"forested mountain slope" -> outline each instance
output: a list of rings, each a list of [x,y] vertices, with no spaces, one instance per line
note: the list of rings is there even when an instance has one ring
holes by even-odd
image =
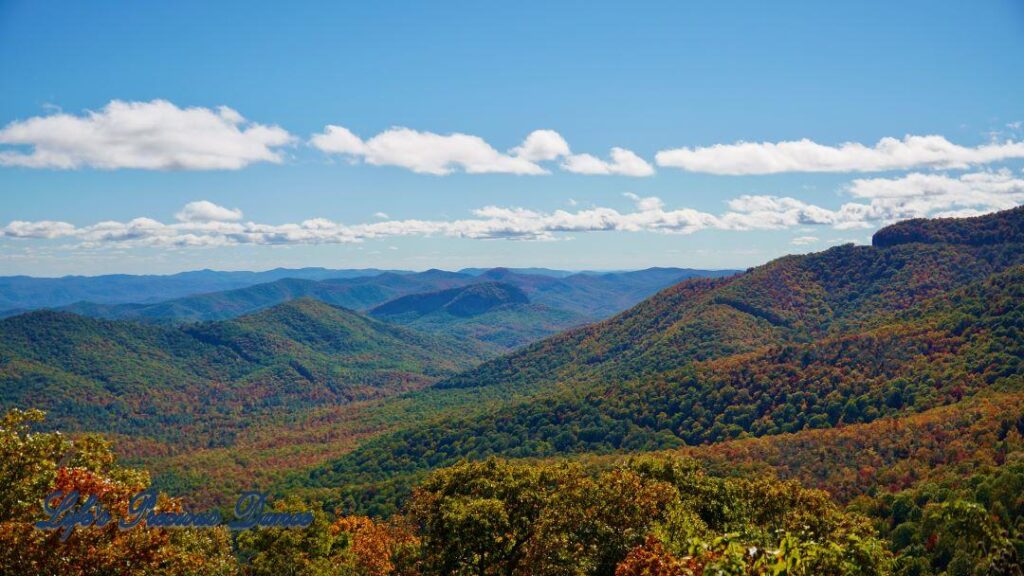
[[[472,277],[440,271],[429,271],[416,274],[387,273],[364,277],[333,279],[318,281],[288,278],[227,291],[206,293],[149,304],[123,304],[103,306],[88,302],[81,302],[67,306],[64,310],[85,315],[110,319],[127,319],[171,323],[229,319],[298,298],[309,297],[330,304],[356,310],[364,309],[403,295],[462,285],[472,281]]]
[[[782,258],[733,278],[689,281],[666,290],[615,318],[553,337],[439,383],[429,393],[436,396],[444,390],[494,389],[491,399],[514,392],[520,396],[512,403],[493,402],[375,438],[339,461],[291,484],[344,487],[347,497],[358,498],[359,486],[406,474],[412,474],[465,457],[476,458],[497,454],[520,457],[621,450],[644,450],[869,422],[884,416],[906,414],[956,402],[985,388],[1014,389],[1019,386],[1024,352],[1024,246],[1016,242],[978,244],[957,235],[959,243],[893,244],[884,248],[843,246],[822,253]],[[984,217],[989,220],[1017,222],[1024,214],[1019,209]]]
[[[733,275],[735,270],[702,270],[671,268],[654,268],[624,272],[594,273],[579,273],[557,279],[543,275],[519,273],[505,268],[495,268],[480,275],[481,280],[512,284],[525,292],[532,302],[598,319],[615,314],[632,306],[662,289],[689,278],[713,278]]]
[[[196,294],[229,290],[288,278],[314,280],[349,278],[379,275],[386,271],[375,269],[340,269],[310,268],[292,269],[279,268],[260,272],[199,270],[167,275],[138,275],[118,274],[95,276],[68,276],[57,278],[40,278],[24,276],[0,276],[0,316],[9,315],[12,310],[24,311],[45,307],[59,307],[82,301],[104,304],[135,303],[151,303]]]
[[[70,430],[95,430],[153,437],[179,444],[219,445],[230,440],[234,432],[252,423],[254,415],[382,396],[421,387],[478,361],[483,352],[435,335],[426,336],[311,299],[300,299],[230,321],[201,323],[179,328],[168,328],[127,322],[98,320],[61,312],[40,311],[0,320],[0,400],[3,406],[47,408],[54,422]]]
[[[771,344],[807,342],[825,335],[851,332],[877,316],[910,308],[921,302],[1024,262],[1024,242],[1011,242],[974,245],[969,238],[964,243],[896,244],[882,248],[847,245],[809,255],[784,257],[730,278],[688,280],[665,290],[613,318],[550,338],[438,384],[446,387],[479,386],[513,382],[530,388],[548,383],[597,380],[618,381],[677,367],[685,363],[750,351]],[[1018,209],[981,218],[1014,223],[1024,219],[1024,211]]]
[[[882,247],[910,243],[946,243],[980,245],[987,245],[1024,242],[1024,206],[1002,212],[999,217],[983,216],[964,218],[941,218],[927,219],[921,218],[906,220],[887,227],[875,234],[872,240],[873,246]]]
[[[498,282],[485,282],[441,291],[405,296],[378,306],[369,312],[373,317],[425,331],[441,333],[495,345],[506,351],[566,329],[586,323],[588,317],[540,304],[532,303],[524,291],[514,285]]]
[[[527,304],[531,301],[522,290],[510,284],[495,282],[486,282],[463,287],[406,296],[378,306],[371,310],[372,315],[382,317],[396,317],[406,315],[421,316],[437,312],[443,312],[453,316],[466,317],[482,314],[496,307],[504,305]]]

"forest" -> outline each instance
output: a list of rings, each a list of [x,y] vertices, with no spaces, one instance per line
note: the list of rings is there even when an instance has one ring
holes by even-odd
[[[257,528],[232,532],[223,526],[207,528],[120,530],[115,524],[78,528],[63,542],[58,531],[37,530],[33,524],[45,517],[37,503],[55,490],[95,494],[115,514],[127,514],[130,496],[150,486],[146,471],[119,466],[107,440],[94,434],[71,439],[58,432],[31,433],[44,418],[43,412],[12,410],[0,422],[0,564],[8,574],[93,574],[282,575],[600,575],[617,576],[715,574],[1021,574],[1024,468],[1021,430],[1014,430],[1014,460],[998,467],[981,467],[963,481],[928,481],[900,491],[859,497],[844,507],[823,491],[761,473],[718,474],[691,457],[664,454],[619,458],[605,462],[469,460],[435,471],[418,484],[400,511],[385,520],[340,514],[315,502],[286,498],[273,502],[274,511],[313,512],[313,522],[304,528]],[[156,508],[162,511],[185,511],[182,501],[161,494]],[[1024,430],[1024,416],[1015,424]]]

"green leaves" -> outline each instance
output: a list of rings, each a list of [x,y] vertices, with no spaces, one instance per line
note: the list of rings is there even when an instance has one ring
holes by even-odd
[[[57,462],[70,455],[72,443],[59,433],[33,433],[31,429],[44,421],[46,415],[40,410],[23,410],[14,409],[0,417],[0,488],[0,520],[31,519],[39,512],[39,501],[56,477]]]
[[[407,511],[420,528],[425,570],[427,575],[541,575],[684,574],[699,568],[706,574],[886,574],[889,556],[863,519],[843,513],[823,493],[806,490],[795,484],[763,479],[753,480],[716,478],[705,475],[693,462],[668,458],[640,458],[596,474],[574,465],[517,463],[492,459],[482,462],[464,462],[435,472],[416,491]]]

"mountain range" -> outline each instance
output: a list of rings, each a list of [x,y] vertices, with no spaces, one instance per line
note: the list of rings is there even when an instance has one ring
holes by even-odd
[[[81,302],[63,307],[25,312],[0,320],[0,405],[44,407],[53,426],[72,431],[94,430],[116,435],[127,456],[174,456],[228,448],[269,428],[288,438],[283,428],[295,427],[338,410],[348,411],[386,397],[422,388],[512,348],[591,320],[595,316],[700,271],[663,269],[607,274],[528,274],[506,269],[494,269],[474,274],[431,270],[419,273],[345,271],[348,277],[323,279],[283,278],[260,284],[149,303]],[[150,282],[182,282],[194,276],[208,282],[220,273],[204,272],[167,278],[115,279],[134,290]],[[535,301],[562,302],[581,312],[558,309]],[[329,270],[305,270],[312,277],[334,274]],[[227,273],[227,282],[241,281],[236,273]],[[115,280],[100,276],[97,287]],[[266,277],[242,274],[242,280]]]
[[[0,314],[8,316],[33,309],[65,306],[77,302],[90,302],[102,304],[137,303],[150,303],[202,293],[227,290],[289,278],[316,280],[332,278],[349,278],[379,274],[386,271],[370,269],[359,270],[314,268],[290,269],[280,268],[262,272],[198,270],[169,275],[131,275],[123,274],[92,276],[68,276],[57,278],[41,278],[25,276],[0,277]]]
[[[619,273],[573,272],[540,268],[516,269],[465,269],[455,273],[432,270],[420,273],[396,270],[307,268],[295,269],[278,268],[262,272],[198,270],[169,275],[134,275],[68,276],[57,278],[40,278],[25,276],[0,276],[0,315],[8,316],[34,309],[76,306],[88,312],[90,304],[98,312],[113,317],[131,316],[190,320],[205,319],[224,319],[206,307],[216,308],[216,303],[202,303],[206,295],[277,282],[281,280],[338,281],[373,278],[367,282],[352,282],[351,286],[366,286],[364,294],[354,287],[350,300],[338,303],[354,308],[367,308],[407,293],[445,288],[445,278],[454,284],[467,284],[480,275],[486,282],[498,274],[561,279],[575,277],[568,284],[588,284],[585,277],[607,277],[613,285],[617,280],[623,289],[644,292],[651,283],[662,282],[662,286],[692,276],[729,274],[735,271],[713,271],[671,268]],[[288,290],[316,290],[312,287],[290,286],[286,283],[284,287],[263,289],[269,291],[282,290],[281,296],[251,294],[233,291],[221,300],[252,299],[252,305],[264,307],[287,299]],[[158,307],[148,312],[132,312],[169,300],[179,300],[184,309],[197,308],[185,313]],[[416,276],[404,284],[397,276]],[[191,296],[200,296],[198,301],[187,300]],[[135,305],[119,309],[118,304]],[[610,305],[614,312],[623,309]],[[329,285],[322,290],[331,291]]]
[[[374,313],[396,323],[416,326],[423,330],[489,345],[497,354],[560,331],[609,316],[682,279],[697,276],[722,276],[735,271],[712,271],[666,268],[614,273],[563,273],[541,269],[542,274],[499,268],[474,273],[433,270],[417,273],[382,272],[375,270],[355,270],[297,269],[297,277],[286,277],[227,290],[199,293],[153,302],[109,302],[134,294],[148,285],[165,283],[154,290],[182,290],[190,278],[199,280],[193,289],[200,289],[216,282],[233,283],[288,274],[286,270],[246,274],[203,271],[166,277],[113,277],[41,279],[39,298],[58,296],[46,291],[56,281],[75,285],[58,295],[66,299],[83,292],[91,294],[116,281],[124,290],[106,294],[104,299],[74,302],[55,309],[90,317],[168,325],[230,319],[294,299],[306,297],[366,313]],[[387,313],[389,302],[406,297],[424,298],[433,293],[497,282],[523,296],[502,309],[489,309],[481,318],[444,312],[423,318]],[[32,284],[32,279],[19,278],[17,284],[23,288]],[[7,316],[22,313],[23,309],[7,310]],[[8,301],[21,293],[8,290]],[[397,302],[392,309],[405,305]]]

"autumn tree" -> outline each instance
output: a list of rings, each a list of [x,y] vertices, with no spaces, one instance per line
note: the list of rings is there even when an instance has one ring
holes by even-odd
[[[96,436],[85,436],[72,440],[58,433],[34,433],[31,428],[44,420],[44,414],[37,410],[22,411],[14,409],[0,419],[0,574],[125,575],[161,573],[184,576],[227,576],[237,573],[226,530],[170,530],[150,528],[119,531],[116,520],[103,527],[78,527],[62,542],[60,531],[42,531],[33,525],[44,518],[40,504],[43,498],[56,490],[94,495],[119,519],[127,510],[129,498],[149,485],[148,473],[117,466],[108,442]],[[157,506],[165,511],[180,509],[179,503],[162,496]]]

